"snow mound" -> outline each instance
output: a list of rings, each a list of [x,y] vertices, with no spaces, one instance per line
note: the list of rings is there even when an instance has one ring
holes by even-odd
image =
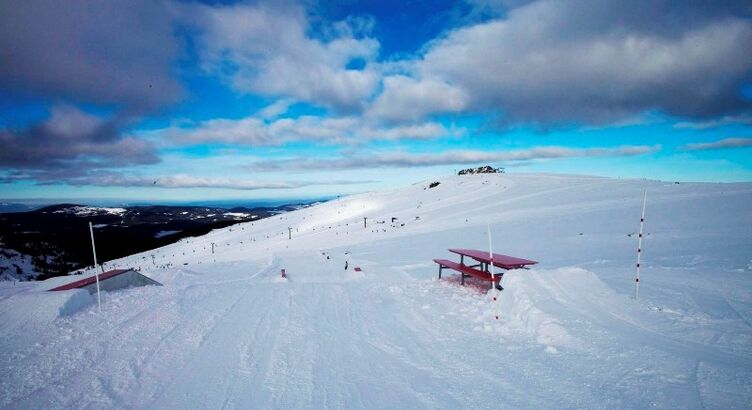
[[[578,316],[571,312],[573,306],[580,306],[585,300],[577,296],[581,293],[599,294],[602,299],[604,293],[613,293],[594,273],[580,268],[567,267],[550,270],[511,271],[504,275],[503,284],[505,288],[499,298],[499,308],[507,327],[511,330],[518,330],[533,336],[539,344],[547,346],[547,352],[557,352],[556,347],[577,348],[582,343],[568,332],[564,320]],[[614,293],[612,298],[619,298]]]
[[[78,289],[63,291],[31,291],[16,294],[0,301],[0,321],[5,329],[22,329],[29,326],[46,325],[58,318],[71,315],[94,303],[96,299],[86,290]]]
[[[170,285],[176,283],[184,282],[198,275],[197,273],[191,270],[183,268],[177,268],[173,269],[151,269],[140,272],[164,285]]]

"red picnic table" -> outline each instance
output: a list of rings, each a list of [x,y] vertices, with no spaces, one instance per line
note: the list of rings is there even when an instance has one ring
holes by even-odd
[[[439,266],[439,278],[441,278],[442,271],[446,268],[461,272],[461,282],[464,286],[464,281],[465,277],[473,276],[481,280],[490,282],[493,281],[497,289],[503,290],[499,283],[504,272],[492,276],[489,269],[490,265],[506,270],[517,269],[525,269],[530,265],[539,263],[536,261],[494,253],[491,255],[487,252],[471,249],[454,249],[449,249],[450,252],[460,255],[460,263],[458,263],[444,259],[433,259]],[[470,265],[465,265],[464,261],[466,256],[478,263]]]

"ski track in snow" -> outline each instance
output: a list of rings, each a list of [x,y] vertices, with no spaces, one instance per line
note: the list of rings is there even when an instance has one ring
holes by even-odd
[[[752,297],[749,261],[752,238],[750,233],[752,190],[750,184],[674,184],[586,177],[478,175],[448,178],[431,190],[420,184],[390,192],[362,194],[191,238],[163,248],[111,262],[109,266],[133,266],[166,285],[104,293],[102,311],[91,305],[74,314],[50,319],[41,312],[18,312],[20,298],[45,297],[33,288],[0,288],[0,408],[528,408],[746,408],[752,400]],[[441,281],[431,258],[448,257],[447,247],[486,248],[485,223],[491,222],[496,251],[542,261],[530,271],[513,271],[504,276],[500,300],[501,320],[496,321],[485,286],[470,280],[465,288],[449,270]],[[641,301],[633,300],[634,233],[643,186],[649,189]],[[290,241],[287,226],[296,228]]]

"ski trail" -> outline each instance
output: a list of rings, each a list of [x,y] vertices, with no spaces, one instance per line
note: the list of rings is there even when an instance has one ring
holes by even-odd
[[[717,293],[701,292],[690,288],[687,292],[703,313],[707,314],[715,319],[725,319],[736,318],[743,322],[748,327],[752,328],[752,324],[736,309],[729,302],[725,297]]]
[[[214,374],[217,378],[211,386],[196,386],[189,384],[175,382],[165,387],[152,403],[155,407],[181,408],[198,406],[205,408],[232,407],[232,400],[228,393],[235,388],[234,384],[248,376],[250,362],[247,358],[245,368],[227,365],[234,363],[242,363],[243,357],[248,357],[248,351],[244,349],[243,340],[249,340],[254,336],[250,332],[251,326],[243,326],[268,307],[269,299],[258,298],[260,284],[258,279],[272,274],[278,265],[272,257],[268,265],[241,281],[225,281],[216,285],[224,288],[218,294],[227,294],[231,288],[239,293],[232,303],[215,314],[214,318],[200,334],[199,342],[187,361],[176,374]],[[260,327],[256,325],[257,332]]]
[[[114,380],[113,385],[116,390],[127,387],[124,381],[134,378],[134,360],[130,359],[117,362],[114,369],[106,368],[107,357],[111,351],[129,351],[135,348],[126,341],[135,335],[141,333],[148,337],[161,332],[170,332],[175,325],[176,316],[171,313],[173,304],[163,289],[152,288],[148,290],[156,297],[140,304],[141,308],[120,323],[114,324],[103,321],[94,329],[89,328],[82,331],[68,332],[69,326],[84,318],[80,317],[63,321],[60,330],[63,334],[36,348],[45,351],[51,351],[67,360],[48,363],[28,363],[16,361],[15,366],[33,366],[21,373],[33,380],[45,379],[45,384],[33,383],[34,388],[27,392],[26,398],[15,402],[16,405],[30,404],[44,397],[66,397],[63,401],[53,400],[58,408],[73,407],[75,402],[90,400],[110,400],[112,393],[104,392],[110,385],[100,383],[106,379]],[[67,390],[78,390],[86,379],[96,384],[101,388],[83,390],[76,398],[62,393]],[[108,313],[100,312],[91,307],[90,314],[105,317]],[[121,295],[126,300],[133,300],[135,294],[131,292]],[[106,309],[111,309],[116,301],[110,300]],[[110,344],[100,344],[101,340],[112,340]],[[142,356],[134,352],[134,356],[139,360]],[[23,380],[16,381],[24,384]]]

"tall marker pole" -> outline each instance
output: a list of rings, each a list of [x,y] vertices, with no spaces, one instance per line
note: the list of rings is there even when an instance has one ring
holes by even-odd
[[[90,231],[94,261],[95,275],[96,279],[97,295],[97,299],[98,307],[101,311],[100,285],[99,282],[99,273],[97,267],[98,264],[97,259],[94,238],[93,231],[93,227],[91,222],[89,222]]]
[[[491,285],[492,299],[494,310],[496,320],[498,320],[500,315],[498,311],[497,299],[498,291],[495,286],[496,284],[494,270],[492,245],[492,241],[490,228],[490,224],[491,223],[487,224],[487,229],[489,245],[489,257],[490,261],[489,266],[489,270],[492,277]]]
[[[644,218],[645,214],[646,200],[647,190],[645,190],[644,193],[642,209],[640,221],[640,227],[638,237],[637,262],[636,267],[635,290],[635,299],[639,299],[639,282],[640,278],[641,258],[641,245],[643,237]]]

